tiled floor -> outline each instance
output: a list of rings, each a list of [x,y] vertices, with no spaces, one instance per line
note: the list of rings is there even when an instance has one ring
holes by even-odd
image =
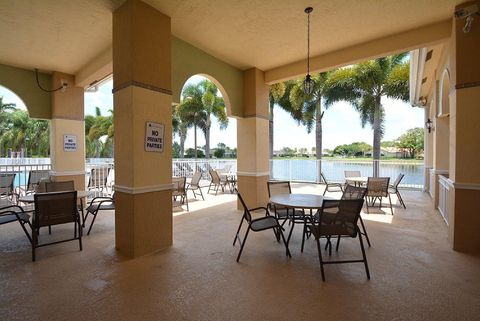
[[[90,236],[84,237],[84,250],[79,252],[77,243],[71,242],[39,249],[36,263],[31,262],[29,245],[19,226],[15,224],[0,226],[0,319],[5,320],[476,320],[480,319],[480,258],[452,251],[447,240],[447,228],[438,213],[433,210],[429,196],[420,192],[406,190],[403,194],[408,207],[406,211],[396,205],[393,216],[383,213],[363,215],[372,243],[367,252],[372,278],[368,282],[362,264],[326,266],[327,283],[322,283],[321,279],[315,243],[309,239],[304,253],[300,253],[301,234],[300,227],[295,231],[290,245],[293,257],[287,260],[282,245],[276,242],[271,232],[255,233],[250,235],[240,263],[235,262],[238,246],[232,247],[233,236],[242,213],[236,210],[235,196],[230,194],[208,196],[206,201],[190,201],[190,213],[176,211],[174,221],[174,244],[170,249],[132,260],[125,260],[118,256],[114,248],[114,212],[101,213]],[[345,240],[338,255],[343,258],[360,256],[357,240]],[[321,186],[296,184],[293,192],[316,192],[323,191]],[[52,236],[56,237],[66,232],[64,227],[54,227]]]

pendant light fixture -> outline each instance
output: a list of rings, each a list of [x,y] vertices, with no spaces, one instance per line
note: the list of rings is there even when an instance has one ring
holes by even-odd
[[[304,90],[305,94],[310,95],[312,94],[314,87],[314,82],[310,74],[310,14],[313,10],[313,8],[311,7],[307,7],[304,11],[307,15],[308,28],[307,31],[307,74],[303,83]]]

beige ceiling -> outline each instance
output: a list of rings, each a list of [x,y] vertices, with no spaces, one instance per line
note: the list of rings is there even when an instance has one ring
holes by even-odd
[[[144,0],[172,18],[172,34],[225,61],[242,69],[254,66],[266,70],[306,58],[306,15],[302,12],[306,6],[314,6],[311,20],[312,55],[317,55],[450,18],[455,5],[465,1],[459,0],[338,0],[332,1],[270,0]],[[92,59],[110,46],[112,12],[123,0],[0,0],[0,63],[30,68],[36,67],[46,70],[57,70],[75,74]]]

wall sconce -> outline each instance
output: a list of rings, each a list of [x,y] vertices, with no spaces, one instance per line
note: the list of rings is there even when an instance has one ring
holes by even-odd
[[[433,129],[433,122],[428,118],[425,124],[426,127],[428,131],[428,133],[432,133],[431,132]]]

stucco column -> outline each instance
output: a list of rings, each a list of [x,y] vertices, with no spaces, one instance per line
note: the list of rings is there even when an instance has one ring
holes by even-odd
[[[453,249],[461,251],[480,254],[480,218],[478,206],[480,198],[480,164],[479,160],[480,150],[479,136],[480,132],[480,65],[477,60],[480,55],[480,26],[476,19],[469,33],[464,33],[462,29],[466,20],[455,20],[453,34],[454,54],[454,70],[450,78],[454,79],[455,90],[451,91],[450,98],[450,177],[454,192],[451,196],[451,205],[450,234],[453,239]]]
[[[252,68],[244,72],[244,103],[243,118],[238,118],[237,123],[237,145],[238,149],[237,160],[237,166],[238,188],[249,207],[266,206],[268,202],[267,182],[269,178],[269,130],[268,107],[268,87],[264,81],[264,72],[256,68]]]
[[[52,167],[51,174],[56,181],[64,181],[73,180],[77,190],[85,190],[85,150],[84,117],[84,89],[80,87],[75,87],[75,81],[74,76],[58,72],[54,72],[52,76],[52,87],[58,87],[62,82],[69,84],[65,90],[53,92],[51,96],[52,100],[52,116],[50,124],[50,154]]]
[[[171,56],[170,41],[171,35],[170,18],[140,0],[128,0],[113,13],[113,53],[114,99],[116,208],[115,213],[115,239],[117,251],[128,257],[136,257],[168,247],[172,244],[172,194],[171,175],[172,171],[171,146],[172,129],[171,120]],[[147,122],[163,125],[163,151],[148,151],[145,143]]]

